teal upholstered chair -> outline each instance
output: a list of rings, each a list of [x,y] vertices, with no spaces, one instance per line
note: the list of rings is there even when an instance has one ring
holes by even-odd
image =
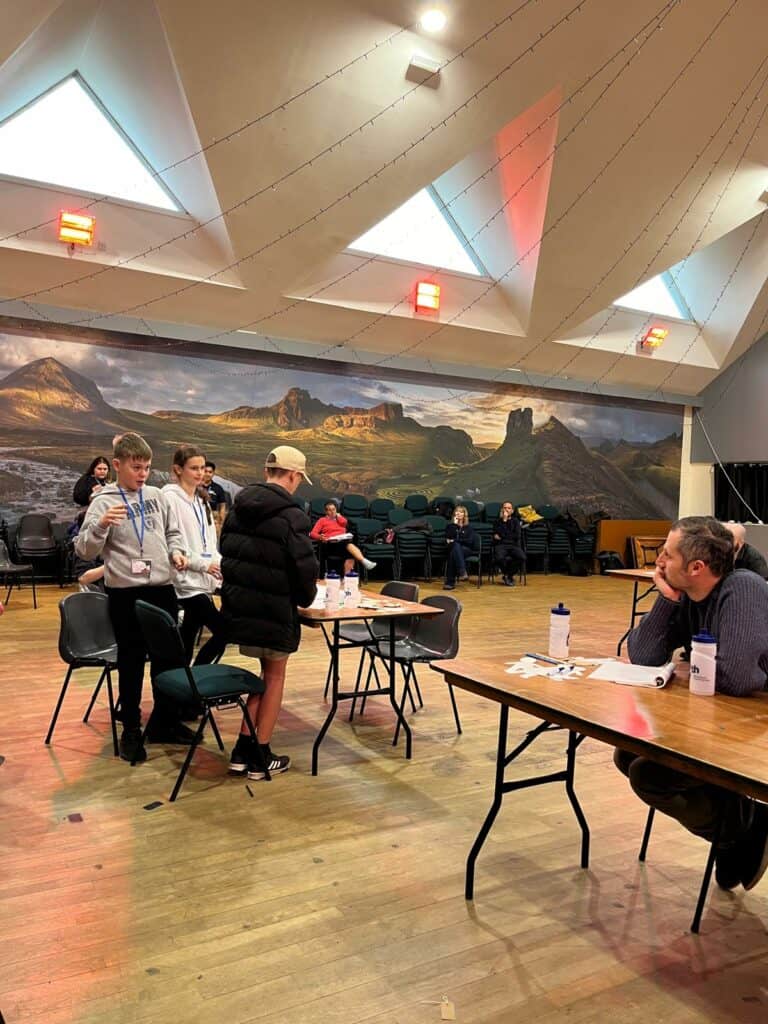
[[[220,663],[190,667],[187,663],[183,644],[177,624],[166,611],[143,601],[138,601],[135,606],[137,618],[150,656],[166,662],[178,662],[181,667],[158,673],[153,682],[155,693],[169,702],[182,705],[196,705],[202,708],[202,715],[194,738],[170,796],[170,802],[175,801],[204,732],[206,725],[210,723],[220,749],[224,748],[212,711],[216,708],[240,706],[255,743],[256,737],[249,719],[243,697],[262,694],[265,689],[264,681],[258,676],[245,669]],[[145,736],[152,720],[154,710],[145,727]],[[262,765],[267,781],[270,777],[267,767]]]

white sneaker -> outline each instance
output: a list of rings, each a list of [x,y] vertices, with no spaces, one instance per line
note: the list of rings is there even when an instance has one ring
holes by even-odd
[[[367,559],[363,559],[362,564],[368,571],[372,570],[376,567],[377,563],[373,561]]]

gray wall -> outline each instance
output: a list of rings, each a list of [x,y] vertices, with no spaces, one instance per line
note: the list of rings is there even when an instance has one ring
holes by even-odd
[[[723,462],[768,462],[768,334],[750,348],[742,357],[705,389],[701,396],[703,403],[700,413],[713,444]],[[691,461],[712,463],[716,461],[699,423],[694,416],[692,439]]]

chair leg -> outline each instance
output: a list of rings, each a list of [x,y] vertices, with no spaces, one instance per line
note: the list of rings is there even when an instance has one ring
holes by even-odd
[[[46,745],[50,745],[51,740],[57,720],[73,671],[73,667],[69,665],[55,708],[51,722],[46,736],[44,741]]]
[[[361,647],[360,656],[354,689],[356,694],[359,692],[362,678],[362,671],[365,658],[365,648]],[[352,699],[350,711],[348,718],[349,722],[353,721],[356,703],[358,698],[356,696]]]
[[[110,720],[113,744],[114,757],[119,757],[119,750],[117,733],[116,710],[114,700],[114,696],[110,668],[105,668],[108,699],[110,715]]]
[[[416,706],[412,690],[410,686],[410,680],[413,670],[412,664],[401,663],[401,671],[403,676],[404,694],[406,691],[410,701],[412,713],[416,714]]]
[[[423,708],[424,706],[423,700],[417,676],[415,670],[415,665],[411,665],[411,674],[420,708]]]
[[[209,717],[211,728],[219,748],[223,752],[225,748],[216,722],[213,713],[212,709],[209,709]]]
[[[84,724],[88,724],[90,714],[94,706],[97,699],[106,676],[107,670],[108,669],[104,668],[94,689],[82,721]]]
[[[142,745],[146,745],[146,738],[155,715],[155,710],[154,705],[142,732]],[[132,759],[131,763],[131,767],[134,767],[136,765],[136,761]]]
[[[191,745],[185,758],[180,772],[170,796],[169,802],[174,802],[176,799],[188,770],[195,752],[202,739],[204,728],[210,717],[210,709],[205,707],[201,720]]]
[[[370,662],[360,708],[360,717],[364,714],[367,698],[367,694],[370,687],[371,677],[373,675],[377,688],[381,688],[381,684],[379,679],[375,661],[375,656],[373,652],[369,651]]]
[[[449,693],[451,701],[457,732],[460,736],[462,734],[462,730],[453,685],[449,684]]]
[[[415,706],[411,692],[409,682],[409,677],[413,667],[411,662],[406,665],[400,664],[403,671],[404,682],[403,691],[399,708],[399,715],[392,743],[393,747],[397,745],[399,739],[400,723],[403,717],[406,697],[410,697],[411,703],[415,713]]]
[[[37,609],[36,588],[36,584],[34,568],[32,568],[31,574],[31,578],[33,594],[33,606],[35,610]]]
[[[650,807],[648,813],[640,850],[638,858],[640,862],[645,862],[648,845],[655,816],[655,808]]]

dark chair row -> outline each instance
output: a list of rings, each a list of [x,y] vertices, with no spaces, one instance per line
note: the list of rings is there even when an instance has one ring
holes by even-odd
[[[371,500],[360,494],[346,494],[340,499],[331,495],[310,500],[308,512],[313,523],[324,515],[324,506],[330,500],[335,502],[341,514],[347,518],[370,518],[386,524],[392,522],[392,512],[398,516],[407,513],[406,518],[419,518],[431,515],[440,515],[444,518],[450,518],[456,505],[455,497],[439,496],[431,500],[424,494],[409,495],[399,509],[392,500],[387,498],[376,498]],[[483,504],[471,500],[460,502],[466,508],[471,523],[483,522],[492,523],[500,516],[501,501],[494,501]],[[546,522],[559,516],[559,510],[553,505],[544,505],[536,509]],[[528,503],[521,501],[515,504],[521,506]]]

